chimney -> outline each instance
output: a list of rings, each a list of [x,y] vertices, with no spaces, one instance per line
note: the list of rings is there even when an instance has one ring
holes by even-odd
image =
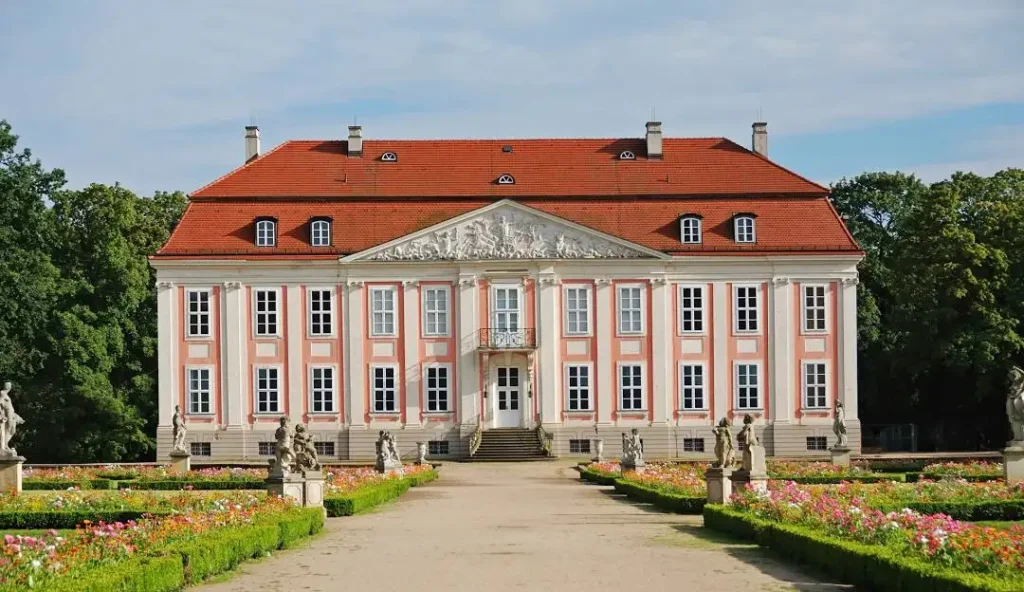
[[[754,122],[752,125],[752,151],[762,156],[767,157],[768,143],[767,122]]]
[[[245,126],[245,162],[247,163],[260,155],[260,144],[259,131],[257,126]]]
[[[647,155],[649,159],[662,159],[662,137],[661,122],[650,121],[646,123],[646,137]]]
[[[352,125],[348,127],[349,132],[348,139],[348,156],[361,156],[362,152],[362,128],[358,125]]]

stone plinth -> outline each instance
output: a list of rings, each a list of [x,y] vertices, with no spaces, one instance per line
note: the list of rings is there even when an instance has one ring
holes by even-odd
[[[302,502],[305,507],[322,507],[324,496],[324,475],[319,469],[315,471],[303,471],[303,478],[302,485],[303,497]]]
[[[1024,442],[1020,441],[1011,441],[1003,451],[1003,457],[1004,475],[1006,483],[1010,484],[1024,481]]]
[[[645,461],[642,459],[623,459],[620,465],[621,471],[624,475],[628,471],[632,471],[636,473],[641,474],[645,471],[646,465]]]
[[[845,447],[836,446],[830,449],[831,461],[833,465],[845,467],[849,467],[851,463],[852,449]]]
[[[705,474],[707,490],[707,497],[708,503],[715,504],[728,504],[732,493],[732,482],[730,478],[732,473],[732,469],[727,467],[723,468],[712,467],[707,470]]]
[[[400,475],[404,475],[404,469],[402,463],[396,460],[382,461],[379,458],[376,464],[376,471],[380,473],[387,474],[396,473]]]
[[[604,444],[603,439],[596,439],[592,442],[594,442],[595,451],[595,455],[592,459],[591,458],[592,462],[603,462],[604,458],[603,457]]]
[[[290,498],[300,505],[304,504],[305,492],[305,480],[301,474],[288,473],[284,474],[271,475],[266,481],[267,486],[267,490],[270,495]]]
[[[751,474],[767,474],[766,455],[765,447],[758,445],[749,446],[744,449],[742,466],[744,470]]]
[[[168,472],[175,475],[184,475],[190,471],[190,459],[191,455],[187,452],[181,451],[172,451],[169,455],[171,460]]]
[[[0,457],[0,492],[9,493],[21,493],[23,489],[22,481],[24,457],[18,456],[8,456],[6,457]]]
[[[738,493],[750,489],[761,492],[768,492],[768,473],[757,473],[749,471],[745,469],[737,469],[730,477],[734,490]]]

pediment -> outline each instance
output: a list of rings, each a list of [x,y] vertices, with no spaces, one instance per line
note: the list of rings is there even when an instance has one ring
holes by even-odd
[[[344,261],[416,261],[552,259],[618,259],[665,258],[664,254],[523,205],[510,200],[504,200],[387,243],[347,257]]]

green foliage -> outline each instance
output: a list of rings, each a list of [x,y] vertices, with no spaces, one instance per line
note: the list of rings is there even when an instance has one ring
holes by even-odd
[[[984,521],[1011,521],[1024,520],[1024,501],[1018,500],[988,500],[975,502],[953,502],[947,501],[925,502],[907,502],[896,504],[889,504],[873,505],[878,509],[885,512],[898,511],[908,508],[925,515],[940,514],[945,514],[957,520],[973,522]]]
[[[146,556],[123,562],[117,564],[116,569],[108,568],[96,568],[61,579],[49,584],[47,589],[53,592],[108,592],[113,590],[125,592],[169,592],[183,589],[186,582],[181,555],[164,555],[160,556]]]
[[[774,480],[791,481],[802,484],[838,484],[844,482],[869,483],[892,482],[905,482],[907,477],[903,474],[897,473],[891,473],[887,474],[846,475],[842,476],[815,476],[811,475],[793,476],[770,476]]]
[[[89,521],[93,523],[104,522],[125,522],[142,518],[145,514],[158,515],[169,513],[165,511],[118,510],[82,510],[80,511],[44,511],[32,512],[0,511],[0,531],[7,530],[36,529],[73,529],[84,522]]]
[[[152,480],[140,479],[117,481],[115,486],[120,489],[145,490],[181,490],[187,487],[196,490],[261,490],[267,488],[264,479],[180,479]]]
[[[328,517],[350,516],[367,511],[376,506],[396,499],[405,493],[408,489],[436,479],[438,474],[434,469],[426,472],[399,479],[392,479],[378,485],[360,488],[352,492],[341,494],[332,494],[325,497],[324,504]]]
[[[84,490],[107,489],[116,489],[118,485],[116,481],[108,479],[85,479],[77,481],[70,481],[62,479],[46,479],[28,478],[23,481],[23,490],[66,490],[73,487]]]
[[[598,484],[610,486],[615,484],[617,477],[589,469],[583,466],[579,467],[581,479]]]
[[[706,497],[694,497],[680,495],[648,487],[623,479],[616,479],[614,483],[615,491],[626,495],[632,499],[649,503],[655,506],[670,512],[682,514],[700,514],[707,502]]]

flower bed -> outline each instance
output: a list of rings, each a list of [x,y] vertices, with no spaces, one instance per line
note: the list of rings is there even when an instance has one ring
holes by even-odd
[[[348,516],[364,512],[376,506],[400,497],[408,489],[436,479],[439,473],[429,465],[406,465],[404,477],[394,474],[384,475],[373,471],[347,475],[348,479],[334,482],[329,488],[324,500],[324,506],[329,517]]]
[[[946,478],[957,478],[972,481],[995,481],[1003,479],[1004,475],[1002,463],[983,461],[970,461],[968,462],[950,462],[930,464],[924,467],[922,473],[924,478],[935,480]]]
[[[185,488],[213,490],[248,489],[263,489],[267,470],[255,468],[200,468],[181,475],[171,473],[166,466],[126,466],[94,467],[30,468],[25,469],[24,490],[50,490],[74,487],[82,489],[109,489],[116,488],[172,490]]]

